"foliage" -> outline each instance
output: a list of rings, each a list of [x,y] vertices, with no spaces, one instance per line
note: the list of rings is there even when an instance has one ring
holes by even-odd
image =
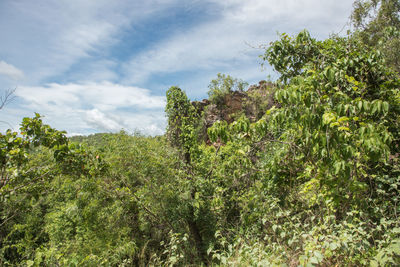
[[[259,153],[261,166],[255,167],[264,172],[267,194],[260,199],[259,192],[245,196],[247,200],[256,197],[258,206],[272,195],[277,197],[276,202],[280,210],[266,216],[262,214],[271,208],[262,206],[259,217],[267,232],[270,225],[272,239],[267,239],[268,245],[277,242],[277,252],[293,251],[289,258],[283,259],[287,264],[296,259],[296,255],[309,251],[315,252],[298,257],[297,263],[332,264],[344,261],[334,255],[347,255],[352,261],[345,263],[350,265],[367,264],[367,260],[361,256],[376,253],[375,243],[358,244],[364,240],[380,240],[384,243],[391,239],[382,230],[374,231],[375,227],[384,221],[390,221],[390,227],[398,227],[397,209],[398,191],[388,198],[379,195],[390,188],[397,188],[399,177],[397,162],[398,148],[399,96],[399,78],[387,68],[379,51],[370,51],[355,39],[333,38],[320,43],[312,39],[306,31],[294,38],[284,35],[267,50],[265,57],[278,70],[282,69],[282,79],[284,83],[274,95],[281,106],[272,108],[264,119],[242,128],[241,132],[253,139],[252,144],[263,142],[263,148]],[[322,234],[321,240],[327,239],[329,234],[342,241],[342,236],[351,236],[351,242],[343,241],[348,251],[328,252],[327,248],[317,248],[321,245],[314,237]],[[234,142],[244,142],[237,140],[237,134],[232,127],[217,125],[209,133]],[[309,224],[310,229],[304,229],[301,223],[310,218],[317,218]],[[362,211],[362,217],[355,225],[353,213]],[[250,204],[247,220],[257,217]],[[357,232],[349,232],[348,225],[359,227]],[[282,220],[272,223],[270,218],[283,216]],[[287,239],[294,234],[302,239]],[[290,54],[297,51],[302,57]],[[398,258],[394,257],[389,259],[397,263]],[[371,203],[376,203],[375,209],[371,209]],[[258,149],[250,147],[247,151]],[[330,215],[333,220],[329,224]]]
[[[247,83],[239,79],[234,78],[229,75],[218,73],[217,78],[211,81],[208,87],[209,89],[208,94],[210,102],[217,105],[221,109],[224,102],[224,97],[234,91],[238,91],[243,92],[248,85]]]
[[[400,264],[399,192],[400,188],[400,79],[392,64],[384,43],[368,44],[357,34],[317,41],[306,30],[293,37],[283,33],[262,55],[280,74],[280,79],[263,95],[249,93],[248,101],[255,101],[260,108],[254,117],[238,116],[232,123],[217,121],[208,129],[206,142],[199,136],[204,114],[200,113],[180,88],[172,87],[168,90],[166,110],[168,125],[166,136],[151,137],[123,132],[112,134],[99,134],[68,139],[64,133],[44,124],[40,115],[23,119],[20,132],[9,131],[0,134],[0,266],[9,266],[232,266],[396,266]],[[244,87],[241,81],[220,74],[210,85],[212,101]],[[384,8],[389,1],[372,1],[374,7]],[[377,35],[383,36],[388,28],[377,28]],[[364,11],[358,10],[362,19]]]
[[[267,111],[269,109],[273,106],[279,104],[274,100],[275,89],[275,85],[270,81],[260,81],[259,85],[257,86],[250,87],[247,92],[247,98],[244,102],[243,105],[245,112],[246,116],[248,116],[253,122],[258,120],[262,118]]]
[[[388,65],[394,68],[398,72],[400,73],[400,59],[399,54],[400,50],[400,2],[397,0],[357,0],[354,4],[354,9],[351,16],[352,22],[356,29],[354,36],[361,39],[363,43],[364,43],[371,47],[375,47],[382,51],[386,59]]]
[[[167,104],[165,109],[168,119],[168,124],[167,135],[172,145],[178,147],[182,147],[182,154],[185,158],[186,162],[189,163],[190,161],[190,156],[193,151],[190,151],[195,147],[192,145],[196,143],[195,129],[197,125],[196,114],[195,108],[191,104],[185,93],[180,88],[176,87],[172,87],[166,92],[167,98]]]

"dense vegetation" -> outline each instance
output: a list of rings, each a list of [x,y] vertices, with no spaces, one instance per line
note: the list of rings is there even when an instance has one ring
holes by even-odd
[[[306,30],[293,37],[284,34],[269,46],[262,57],[280,73],[280,79],[262,92],[250,92],[242,110],[236,111],[231,124],[221,119],[208,128],[204,122],[208,106],[201,110],[190,102],[184,91],[172,86],[167,92],[167,106],[168,128],[165,136],[150,137],[122,132],[114,134],[97,134],[86,137],[67,138],[64,133],[44,124],[39,114],[32,118],[24,118],[19,132],[0,133],[0,266],[178,266],[219,265],[254,266],[400,266],[400,194],[400,86],[398,53],[393,52],[399,42],[399,1],[369,1],[356,1],[352,19],[357,29],[346,37],[333,36],[323,41],[314,40]],[[210,104],[224,111],[226,96],[238,91],[245,93],[245,82],[228,76],[220,75],[210,85]],[[248,118],[245,105],[253,105],[259,116]]]

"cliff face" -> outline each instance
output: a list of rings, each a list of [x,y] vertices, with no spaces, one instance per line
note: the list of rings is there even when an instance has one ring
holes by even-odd
[[[247,92],[248,97],[245,106],[245,113],[248,118],[253,122],[259,120],[265,113],[269,109],[273,106],[279,104],[274,100],[274,94],[276,89],[276,85],[271,82],[260,81],[258,85],[254,85],[250,86]]]
[[[248,97],[246,93],[242,92],[235,91],[224,96],[224,100],[222,105],[218,105],[213,103],[209,103],[208,105],[204,107],[204,117],[206,124],[206,128],[211,127],[213,123],[219,120],[221,121],[224,120],[230,123],[234,121],[234,116],[239,113],[243,110],[243,106],[245,102]]]
[[[196,109],[198,113],[202,118],[203,122],[202,131],[206,140],[207,139],[206,135],[207,129],[213,125],[217,121],[224,121],[231,123],[239,116],[244,115],[250,119],[253,122],[261,118],[269,108],[276,104],[273,97],[276,87],[272,82],[260,81],[259,84],[253,85],[246,91],[232,91],[224,96],[222,103],[217,104],[212,102],[207,99],[203,99],[202,101],[193,101],[192,104]]]

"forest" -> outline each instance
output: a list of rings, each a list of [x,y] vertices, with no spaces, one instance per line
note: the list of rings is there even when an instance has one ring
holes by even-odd
[[[209,100],[191,101],[180,87],[172,86],[166,92],[167,103],[165,109],[168,125],[165,135],[152,137],[136,133],[99,133],[87,136],[67,137],[66,133],[46,125],[39,114],[22,120],[20,131],[0,132],[0,266],[400,266],[400,258],[400,4],[399,0],[356,0],[351,17],[352,30],[343,36],[333,35],[324,40],[317,40],[306,30],[294,35],[280,34],[277,40],[265,46],[261,59],[279,73],[277,81],[263,81],[250,87],[242,80],[221,73],[209,83]],[[0,112],[8,112],[4,106]]]

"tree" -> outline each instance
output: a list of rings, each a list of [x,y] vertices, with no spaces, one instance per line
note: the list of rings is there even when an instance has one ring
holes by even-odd
[[[365,41],[373,43],[374,42],[376,43],[378,39],[382,36],[384,29],[388,27],[394,27],[398,29],[400,26],[400,20],[399,16],[400,10],[400,2],[397,0],[356,0],[353,5],[353,9],[351,17],[352,22],[356,29],[363,31],[362,35]]]
[[[56,254],[51,246],[52,242],[61,243],[59,239],[66,229],[70,227],[65,236],[70,238],[68,246],[72,244],[77,235],[68,235],[68,231],[77,230],[66,215],[69,211],[66,206],[77,200],[73,198],[70,203],[61,197],[61,202],[58,194],[66,196],[74,186],[87,185],[87,194],[92,193],[91,188],[98,186],[95,177],[106,170],[106,166],[100,157],[95,155],[80,145],[70,144],[64,131],[59,131],[43,123],[40,115],[36,114],[35,118],[24,118],[19,133],[8,130],[4,134],[0,133],[0,265],[13,265],[17,264],[30,265],[34,262],[38,265],[47,264],[54,266]],[[97,220],[99,229],[105,225],[97,216],[83,216],[81,223]],[[100,210],[100,206],[92,209],[87,208],[84,212],[93,214],[93,210]],[[88,255],[84,252],[78,256],[84,258]],[[94,233],[86,230],[86,241],[88,234]],[[61,260],[71,263],[67,257]],[[70,196],[75,197],[75,189]],[[97,192],[100,198],[105,196]],[[48,239],[53,241],[47,243]]]
[[[239,79],[234,78],[229,75],[218,73],[217,78],[211,81],[208,87],[209,89],[208,94],[210,102],[216,104],[218,107],[222,108],[222,106],[221,106],[224,102],[224,97],[228,94],[234,91],[238,91],[243,92],[248,85],[247,83]]]
[[[281,75],[275,94],[276,105],[266,112],[263,118],[252,124],[243,117],[229,125],[225,123],[216,123],[209,131],[210,140],[222,139],[226,145],[220,148],[221,159],[215,158],[216,166],[213,172],[212,183],[217,185],[212,198],[223,204],[212,209],[221,212],[227,207],[233,207],[240,229],[250,235],[263,237],[267,251],[279,256],[266,257],[278,265],[295,263],[305,266],[309,264],[332,265],[367,265],[378,262],[382,264],[399,264],[398,208],[399,204],[400,170],[398,166],[400,114],[400,81],[398,75],[387,66],[383,53],[366,45],[359,38],[347,37],[332,37],[323,41],[314,40],[306,30],[293,37],[284,34],[266,50],[264,57]],[[219,213],[217,218],[229,218],[227,213]]]
[[[351,20],[356,30],[354,36],[361,39],[363,43],[381,50],[384,54],[388,64],[400,73],[400,0],[357,0],[353,4],[354,8],[351,16]]]
[[[183,219],[185,220],[189,229],[190,235],[193,240],[199,258],[206,264],[206,258],[204,240],[201,230],[202,213],[196,212],[201,207],[193,205],[197,202],[195,200],[197,193],[197,184],[201,178],[198,175],[198,171],[196,167],[198,161],[201,156],[199,148],[199,139],[196,135],[196,129],[199,123],[199,117],[194,106],[190,102],[185,93],[179,87],[171,87],[167,92],[167,100],[166,111],[168,118],[168,124],[167,135],[171,144],[176,147],[184,163],[182,169],[184,175],[188,177],[189,183],[181,179],[183,188],[185,188],[189,194],[189,199],[184,200],[186,213]]]

